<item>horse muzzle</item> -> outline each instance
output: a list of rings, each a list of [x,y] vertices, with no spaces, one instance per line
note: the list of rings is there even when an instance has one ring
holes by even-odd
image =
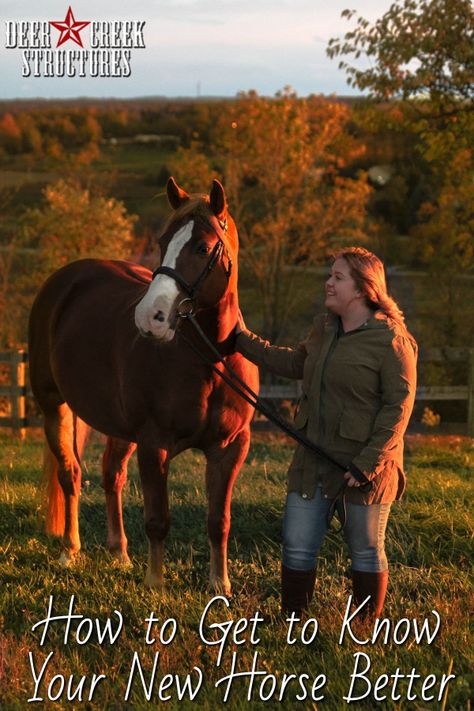
[[[141,336],[147,338],[160,342],[165,343],[172,341],[175,336],[176,330],[176,323],[177,319],[175,316],[172,320],[159,318],[159,319],[152,318],[136,313],[135,316],[135,324]]]

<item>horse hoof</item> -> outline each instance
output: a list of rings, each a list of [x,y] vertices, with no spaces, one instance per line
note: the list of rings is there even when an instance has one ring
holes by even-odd
[[[145,577],[144,583],[145,587],[152,589],[160,593],[164,591],[164,587],[163,580],[156,575],[151,574],[148,572]]]
[[[115,567],[125,568],[129,568],[133,567],[130,558],[126,552],[111,551],[112,561],[112,565]]]
[[[74,556],[71,554],[65,551],[63,551],[60,556],[58,562],[60,566],[64,568],[68,568],[72,566],[74,562]]]
[[[130,559],[126,550],[124,551],[117,548],[109,548],[109,552],[112,558],[112,565],[122,568],[132,568],[132,563]]]
[[[231,599],[232,595],[232,591],[231,587],[230,582],[225,582],[219,579],[215,579],[209,583],[209,591],[217,595],[221,595]]]
[[[119,556],[116,560],[120,567],[124,569],[129,569],[133,567],[133,565],[128,555],[127,554]]]

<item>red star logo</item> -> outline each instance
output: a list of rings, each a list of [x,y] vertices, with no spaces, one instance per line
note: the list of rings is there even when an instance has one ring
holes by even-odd
[[[76,22],[70,5],[64,21],[51,21],[48,23],[61,32],[56,47],[58,47],[67,41],[72,40],[81,47],[84,47],[79,33],[91,22]]]

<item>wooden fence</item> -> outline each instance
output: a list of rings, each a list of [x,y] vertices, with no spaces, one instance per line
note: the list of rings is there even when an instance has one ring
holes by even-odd
[[[6,364],[9,371],[9,384],[0,386],[0,398],[9,404],[7,409],[10,414],[0,415],[0,427],[8,427],[24,438],[27,427],[41,425],[40,418],[27,415],[26,401],[32,397],[31,391],[26,382],[26,369],[29,355],[23,350],[0,353],[0,364]],[[422,362],[441,363],[468,363],[468,383],[463,386],[418,386],[416,396],[417,401],[426,401],[457,400],[467,401],[467,435],[474,438],[474,348],[436,348],[428,351],[423,354]],[[288,385],[274,385],[268,386],[262,385],[260,392],[261,398],[280,400],[297,400],[301,394],[301,383],[298,381]]]
[[[1,369],[7,372],[8,383],[3,385],[4,376],[0,385],[0,401],[2,405],[0,415],[0,427],[9,427],[23,438],[26,434],[26,427],[41,426],[43,420],[36,416],[27,415],[27,400],[33,398],[32,392],[27,381],[27,369],[28,355],[25,350],[17,350],[0,353],[0,367],[5,366]]]

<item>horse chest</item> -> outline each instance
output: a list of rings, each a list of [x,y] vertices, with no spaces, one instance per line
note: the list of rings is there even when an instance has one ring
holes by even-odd
[[[215,377],[199,370],[188,369],[179,379],[177,385],[168,379],[166,387],[153,393],[153,416],[156,427],[162,431],[173,431],[175,441],[180,442],[186,441],[186,446],[204,446],[209,441],[226,441],[242,428],[244,421],[250,421],[252,412],[245,406],[243,411],[241,401],[235,399],[232,392],[222,386],[222,382]]]
[[[152,401],[152,410],[154,419],[159,426],[166,428],[171,428],[181,436],[188,436],[203,429],[209,420],[212,407],[217,404],[216,399],[213,395],[214,387],[211,380],[200,377],[191,370],[177,378],[172,377],[170,373],[154,388],[151,395]]]

